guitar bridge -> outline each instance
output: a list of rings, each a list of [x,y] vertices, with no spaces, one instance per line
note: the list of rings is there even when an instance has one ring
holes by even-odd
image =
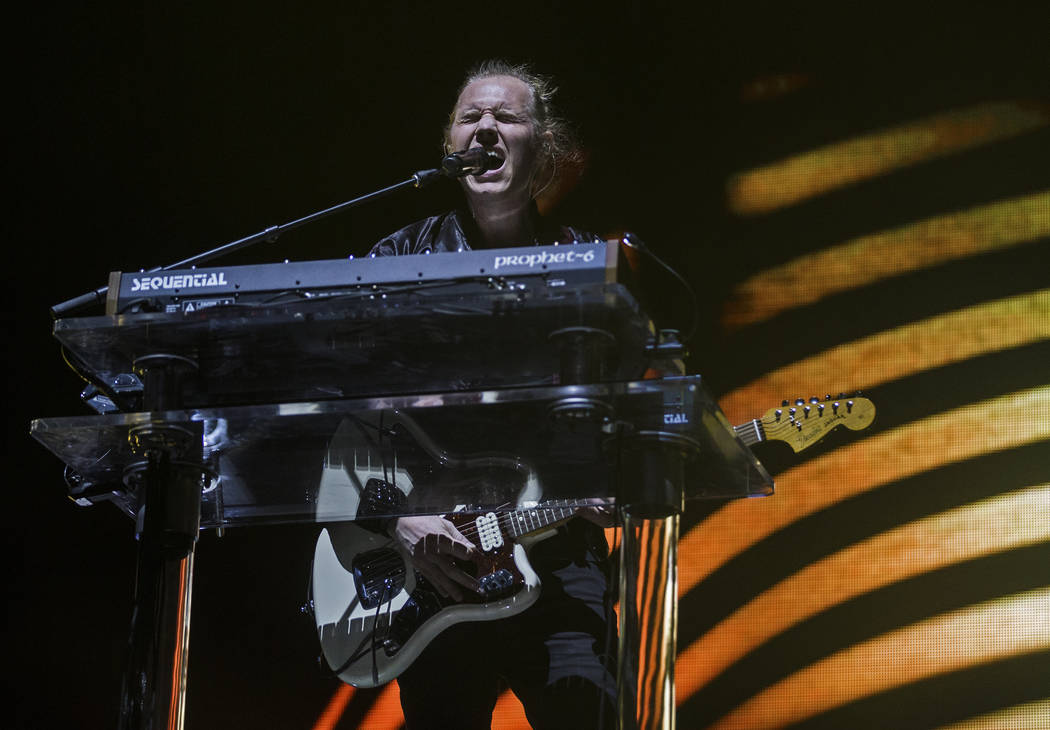
[[[484,600],[489,601],[499,598],[506,594],[514,585],[514,577],[512,573],[505,569],[499,569],[478,579],[478,593],[482,596]]]

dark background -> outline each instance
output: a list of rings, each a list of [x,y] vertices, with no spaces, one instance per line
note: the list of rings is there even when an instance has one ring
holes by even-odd
[[[967,205],[1048,188],[1050,144],[1043,132],[963,155],[961,170],[932,162],[880,186],[849,191],[828,204],[744,221],[727,212],[724,190],[730,174],[813,147],[955,107],[996,99],[1048,98],[1047,13],[1021,4],[894,6],[770,9],[754,4],[710,3],[699,6],[619,0],[599,4],[534,3],[526,6],[375,2],[52,5],[10,21],[8,177],[11,184],[4,229],[8,253],[8,420],[6,656],[9,681],[19,695],[2,724],[15,727],[109,727],[115,723],[131,602],[134,553],[131,522],[109,507],[80,509],[66,499],[60,464],[27,436],[30,418],[88,413],[77,399],[80,385],[49,336],[48,306],[105,283],[108,272],[161,265],[391,183],[438,162],[441,128],[465,67],[486,56],[527,59],[559,81],[563,112],[576,122],[590,159],[583,181],[555,212],[560,219],[601,232],[633,230],[693,282],[705,314],[692,349],[690,372],[703,372],[717,395],[793,358],[763,346],[763,331],[734,339],[719,330],[717,314],[733,283],[815,246]],[[305,599],[314,528],[287,526],[203,534],[199,543],[190,665],[189,727],[305,727],[312,723],[338,684],[315,669],[317,647],[311,621],[297,613]],[[363,255],[382,234],[447,207],[457,199],[452,188],[413,192],[340,216],[231,257],[228,264]],[[1020,276],[1016,291],[1045,284],[1045,251],[1028,247],[986,276]],[[794,93],[755,98],[745,93],[755,80],[794,73],[805,81]],[[1045,353],[1029,352],[1015,364],[1038,384]],[[854,330],[874,330],[896,317],[905,322],[908,298],[878,322],[861,317]]]

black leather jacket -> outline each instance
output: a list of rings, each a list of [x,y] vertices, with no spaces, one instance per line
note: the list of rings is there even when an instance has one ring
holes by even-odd
[[[454,252],[471,250],[470,240],[479,241],[481,235],[471,215],[463,210],[454,210],[444,214],[430,217],[411,224],[383,238],[372,249],[369,255],[380,256]],[[558,528],[558,535],[542,543],[542,547],[533,558],[536,568],[542,574],[573,564],[580,566],[596,560],[600,571],[597,590],[599,596],[605,584],[601,573],[607,572],[608,545],[603,530],[592,523],[581,519],[574,519]],[[599,237],[568,226],[552,227],[539,216],[534,205],[533,212],[537,234],[532,244],[537,245],[586,243],[602,241]],[[385,532],[386,523],[370,520],[358,520],[358,524],[379,533]]]
[[[430,217],[411,224],[385,237],[372,248],[370,255],[377,256],[418,254],[452,252],[471,250],[470,240],[479,241],[481,235],[471,215],[461,210],[454,210],[444,214]],[[598,237],[571,227],[552,227],[535,214],[538,233],[532,243],[536,245],[567,244],[601,241]]]

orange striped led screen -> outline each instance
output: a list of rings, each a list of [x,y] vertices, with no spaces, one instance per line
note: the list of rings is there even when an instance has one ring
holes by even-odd
[[[779,230],[788,254],[769,264],[760,261],[729,291],[720,325],[738,341],[760,336],[774,325],[806,327],[787,334],[812,343],[805,355],[785,360],[772,352],[765,370],[721,395],[720,405],[734,424],[756,417],[785,398],[863,389],[878,407],[875,428],[841,437],[829,448],[782,459],[775,496],[728,503],[691,522],[686,514],[679,549],[680,631],[676,686],[680,727],[720,728],[851,727],[862,717],[887,727],[1050,728],[1050,351],[1050,179],[1045,185],[982,200],[983,180],[973,180],[965,197],[916,217],[813,247],[802,230]],[[1050,121],[1048,106],[1017,98],[946,109],[822,145],[730,176],[726,183],[727,214],[743,225],[865,185],[893,184],[912,169],[937,163],[950,175],[954,158],[978,151],[994,158],[996,145],[1037,133]],[[1031,286],[1001,287],[991,294],[967,279],[948,306],[937,306],[941,292],[930,290],[930,306],[913,315],[906,312],[851,336],[823,330],[819,318],[791,317],[862,290],[875,302],[883,290],[889,307],[903,280],[916,281],[970,262],[993,269],[1001,256],[1019,256]],[[401,727],[396,684],[369,695],[361,728]],[[494,728],[528,728],[521,706],[508,694],[496,705]],[[333,728],[341,711],[358,699],[341,688],[316,725]],[[939,697],[957,698],[938,710]],[[961,377],[957,397],[950,380]]]

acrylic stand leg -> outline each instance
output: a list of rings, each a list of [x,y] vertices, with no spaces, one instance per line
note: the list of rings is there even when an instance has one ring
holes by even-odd
[[[636,727],[642,729],[673,728],[675,724],[674,671],[677,640],[677,550],[679,514],[659,518],[637,518],[625,511],[621,547],[619,663],[619,692],[621,727],[626,728]]]
[[[618,500],[623,526],[620,574],[620,618],[618,680],[619,711],[622,730],[673,730],[675,723],[674,669],[677,646],[677,548],[680,515],[683,509],[686,464],[696,455],[695,441],[665,432],[640,432],[624,447],[620,458]]]
[[[194,367],[186,359],[173,356],[155,355],[142,359],[140,371],[145,387],[144,404],[151,412],[149,419],[129,430],[129,442],[143,460],[127,468],[124,481],[140,496],[136,584],[129,642],[129,653],[122,694],[120,726],[123,730],[173,730],[183,727],[184,719],[193,562],[193,551],[199,530],[202,475],[202,424],[194,426],[166,422],[158,413],[176,407],[179,378]]]
[[[183,724],[192,589],[193,541],[184,530],[181,536],[170,528],[179,523],[192,522],[194,534],[199,517],[200,470],[189,465],[165,465],[166,455],[151,456],[146,478],[147,505],[140,537],[135,592],[135,600],[129,644],[129,654],[121,705],[121,726],[124,730],[181,728]],[[179,497],[183,503],[181,515],[163,514]]]

